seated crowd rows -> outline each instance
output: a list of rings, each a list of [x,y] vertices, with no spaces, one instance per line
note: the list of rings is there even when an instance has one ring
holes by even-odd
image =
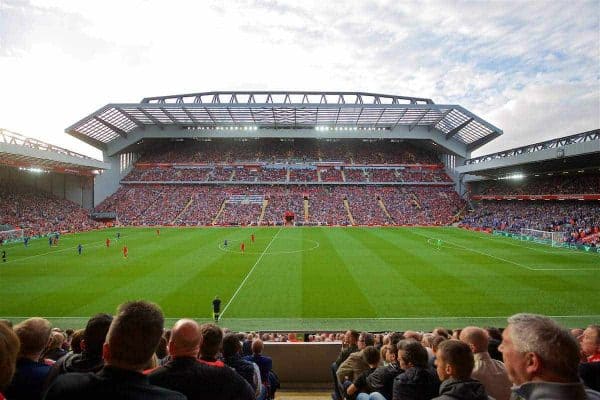
[[[166,145],[162,143],[146,152],[139,161],[143,163],[240,163],[265,162],[303,162],[334,161],[352,164],[438,164],[439,160],[434,153],[406,142],[377,141],[373,142],[364,142],[360,140],[329,141],[309,139],[298,139],[291,142],[274,139],[249,140],[237,143],[231,140],[220,140],[216,139],[208,142],[187,141],[179,142],[172,142]]]
[[[25,186],[19,187],[7,186],[0,189],[0,225],[8,226],[14,229],[23,229],[24,236],[36,236],[58,231],[68,231],[73,232],[89,230],[98,227],[98,223],[89,218],[88,212],[75,203],[65,199],[61,199],[49,193],[41,191],[36,191]],[[0,231],[0,240],[4,238]]]
[[[353,182],[362,183],[371,182],[376,183],[383,182],[451,182],[451,178],[447,175],[443,169],[433,169],[421,167],[399,168],[372,168],[364,167],[356,168],[322,167],[300,166],[281,168],[272,168],[260,166],[224,166],[220,165],[203,167],[189,166],[155,166],[151,167],[139,166],[133,169],[122,181],[127,182],[249,182]]]
[[[563,174],[558,176],[529,177],[522,181],[511,181],[505,180],[488,182],[481,192],[482,195],[545,195],[568,194],[600,194],[600,175],[596,174]]]
[[[235,333],[211,323],[200,325],[192,319],[179,319],[170,330],[165,330],[162,312],[156,304],[143,301],[134,301],[120,305],[115,316],[98,314],[90,318],[84,330],[63,332],[42,318],[29,318],[12,327],[9,321],[0,321],[0,398],[15,399],[215,399],[248,400],[273,398],[280,385],[272,359],[263,353],[265,340],[298,341],[296,334]],[[531,314],[516,314],[509,318],[506,329],[470,327],[452,330],[437,328],[430,332],[405,331],[374,334],[350,330],[345,333],[326,333],[307,335],[307,339],[341,341],[340,354],[331,366],[335,399],[378,400],[428,399],[502,400],[518,399],[600,399],[600,329],[597,325],[567,330],[548,317]]]
[[[579,201],[480,201],[475,207],[462,221],[462,224],[475,228],[486,228],[511,232],[520,233],[522,229],[534,229],[543,231],[562,232],[564,241],[571,243],[587,243],[594,246],[600,244],[600,204],[596,201],[583,202]]]
[[[262,224],[266,225],[284,223],[285,215],[291,213],[295,223],[306,224],[351,225],[350,214],[357,225],[447,224],[453,222],[455,216],[464,207],[464,203],[451,186],[303,186],[293,185],[278,186],[256,185],[211,185],[127,185],[122,186],[95,209],[100,212],[116,212],[120,222],[129,225],[173,225],[196,226],[215,224]],[[261,200],[253,203],[232,201],[232,196],[259,196]]]

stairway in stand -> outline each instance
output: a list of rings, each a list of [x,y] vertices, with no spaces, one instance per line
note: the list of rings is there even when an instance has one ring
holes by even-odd
[[[177,221],[185,212],[189,207],[193,204],[194,198],[192,195],[189,200],[182,210],[181,211],[173,220],[170,224],[175,225]]]
[[[353,226],[356,225],[355,221],[350,210],[349,202],[348,202],[347,198],[344,198],[343,203],[344,201],[344,206],[346,210],[350,221]]]
[[[262,205],[261,213],[258,220],[258,224],[259,226],[263,224],[262,223],[266,209],[269,203],[269,201],[268,199],[264,199]]]
[[[414,203],[420,211],[421,208],[422,209],[421,205],[417,196],[413,193],[411,193],[411,195],[413,199]]]
[[[212,225],[216,225],[218,219],[223,212],[226,206],[228,200],[224,199],[218,212],[214,218],[212,222]]]
[[[303,201],[304,205],[304,221],[305,223],[309,221],[309,200],[305,198]]]
[[[392,217],[388,211],[386,206],[381,198],[378,198],[378,202],[379,206],[383,212],[387,217],[389,221],[393,223],[395,222],[393,217]]]

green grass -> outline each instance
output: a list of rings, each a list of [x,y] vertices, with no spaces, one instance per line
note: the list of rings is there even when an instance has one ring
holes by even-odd
[[[159,303],[171,325],[176,318],[191,317],[205,322],[211,315],[211,300],[216,294],[222,298],[224,311],[220,325],[240,330],[334,330],[351,328],[377,330],[430,329],[436,326],[459,327],[471,324],[504,326],[507,316],[519,312],[533,312],[553,316],[565,326],[582,326],[600,321],[600,297],[597,292],[600,279],[600,255],[546,246],[452,228],[210,228],[200,229],[162,228],[159,237],[153,228],[122,228],[120,243],[115,240],[116,229],[62,236],[58,247],[49,248],[46,240],[34,240],[27,249],[21,244],[7,245],[8,262],[0,264],[0,317],[18,320],[31,316],[45,316],[61,327],[83,327],[88,317],[99,312],[114,313],[117,305],[127,300],[143,298]],[[122,256],[121,248],[125,243],[129,249],[128,260]],[[78,256],[76,249],[78,242],[84,245],[83,255]],[[245,255],[239,252],[240,241],[247,243]],[[113,239],[109,250],[104,244],[106,237]],[[249,241],[251,232],[256,233],[256,243]],[[229,240],[229,249],[223,249],[224,238]],[[439,249],[435,239],[442,239]]]

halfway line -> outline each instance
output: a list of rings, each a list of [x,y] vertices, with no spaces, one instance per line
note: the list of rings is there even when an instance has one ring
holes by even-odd
[[[259,263],[270,247],[276,238],[283,228],[280,228],[277,232],[273,237],[265,249],[261,254],[253,266],[239,286],[229,301],[225,306],[219,317],[221,319],[225,312],[245,283],[255,268]]]

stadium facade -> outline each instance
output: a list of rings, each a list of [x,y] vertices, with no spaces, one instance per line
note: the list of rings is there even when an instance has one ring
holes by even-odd
[[[503,134],[502,130],[458,105],[437,105],[431,99],[359,92],[241,91],[228,91],[185,94],[144,98],[140,103],[110,103],[65,129],[67,133],[101,150],[104,160],[111,167],[96,179],[94,197],[95,206],[114,192],[139,157],[138,146],[148,139],[178,140],[187,139],[252,139],[259,138],[337,140],[359,139],[364,140],[411,140],[433,146],[450,175],[458,183],[455,167],[471,157],[471,152]],[[461,193],[465,189],[457,186]]]

